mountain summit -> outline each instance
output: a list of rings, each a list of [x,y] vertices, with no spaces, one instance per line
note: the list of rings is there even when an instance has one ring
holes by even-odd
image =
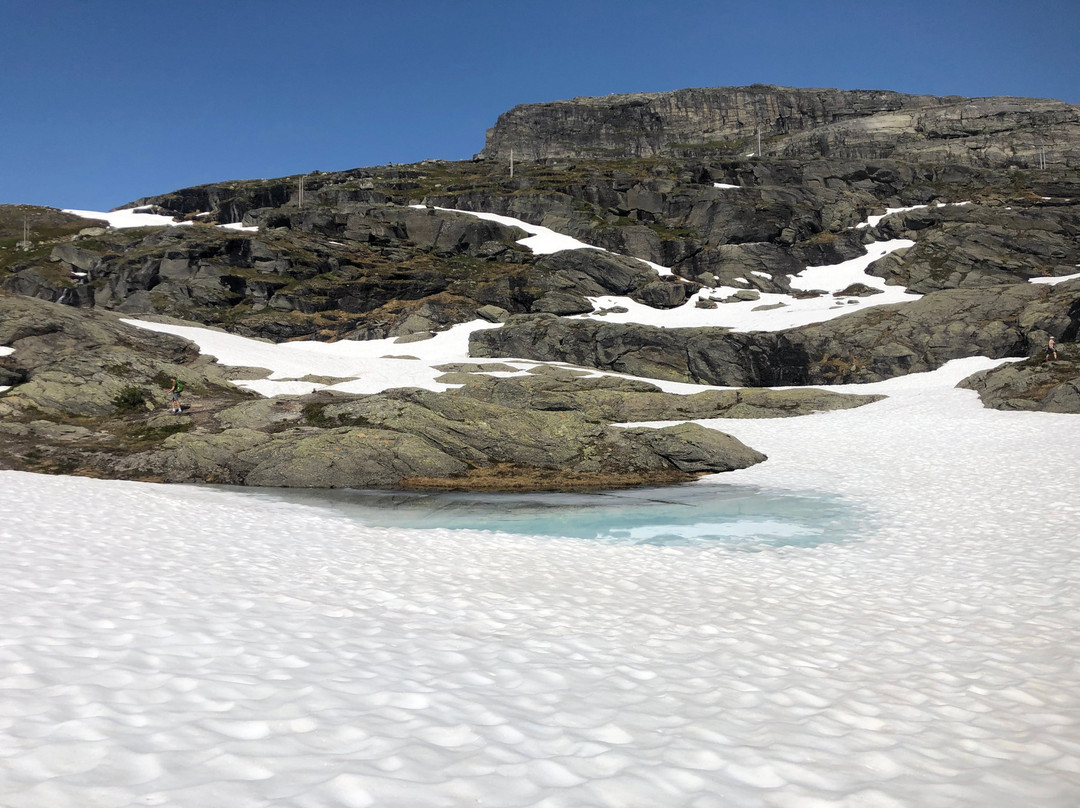
[[[992,98],[937,97],[876,90],[802,89],[763,85],[615,95],[517,106],[498,117],[480,157],[507,161],[512,151],[517,159],[683,157],[723,154],[739,155],[757,152],[759,139],[762,155],[781,158],[898,159],[995,167],[1026,164],[1049,150],[1068,165],[1080,164],[1080,107],[1053,100],[996,97]]]

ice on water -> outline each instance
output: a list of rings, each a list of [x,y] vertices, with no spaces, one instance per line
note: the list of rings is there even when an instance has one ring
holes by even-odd
[[[231,489],[248,495],[327,508],[367,525],[382,527],[470,529],[605,542],[638,544],[719,546],[749,550],[788,545],[810,546],[817,543],[856,540],[865,527],[866,515],[838,498],[789,492],[768,494],[759,487],[712,484],[583,493],[502,494],[453,492],[437,493],[334,490]]]

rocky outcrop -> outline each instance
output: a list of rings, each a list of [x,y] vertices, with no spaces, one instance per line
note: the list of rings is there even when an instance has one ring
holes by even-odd
[[[148,232],[113,231],[54,246],[44,260],[14,265],[3,286],[13,292],[71,305],[102,308],[129,313],[158,314],[224,325],[240,333],[280,340],[300,336],[374,338],[432,331],[475,318],[477,310],[492,305],[510,312],[584,313],[593,310],[586,297],[609,294],[626,295],[657,308],[681,305],[698,286],[678,278],[659,279],[655,270],[637,260],[597,250],[578,250],[537,257],[515,243],[525,232],[464,214],[387,205],[356,207],[350,212],[261,210],[253,216],[266,227],[259,234],[241,233],[204,225],[158,229]]]
[[[18,379],[18,386],[3,394],[0,417],[5,418],[37,413],[46,418],[94,418],[111,416],[119,411],[149,407],[164,400],[170,377],[184,378],[189,389],[201,395],[235,402],[249,395],[235,388],[228,373],[209,357],[203,357],[189,341],[124,325],[115,315],[57,305],[35,299],[0,293],[0,344],[15,348],[13,353],[0,358],[0,365],[9,379]]]
[[[15,385],[0,398],[0,467],[170,482],[210,482],[269,486],[395,488],[420,480],[445,487],[470,487],[473,473],[497,467],[507,487],[529,479],[529,485],[568,488],[670,482],[759,463],[765,457],[722,433],[686,425],[657,429],[619,429],[601,416],[615,410],[588,413],[531,407],[531,397],[519,397],[515,406],[466,394],[401,389],[367,397],[325,394],[261,401],[231,385],[225,371],[183,339],[131,327],[110,314],[75,309],[28,298],[0,294],[0,343],[15,349],[0,360],[4,380]],[[183,378],[192,401],[183,417],[168,415],[162,405],[170,377]],[[252,376],[252,370],[232,370],[234,376]]]
[[[1073,340],[1080,325],[1080,282],[1073,281],[1054,287],[1031,284],[1004,285],[985,290],[953,289],[935,293],[912,302],[866,309],[820,324],[779,332],[736,333],[714,328],[661,328],[549,317],[516,317],[500,329],[477,332],[471,336],[470,351],[476,357],[518,357],[549,361],[557,360],[633,375],[697,383],[746,387],[870,382],[914,372],[933,370],[951,359],[980,355],[998,358],[1028,355],[1051,335]]]
[[[693,420],[707,418],[767,418],[797,416],[817,412],[857,407],[879,400],[880,396],[833,393],[815,389],[788,389],[784,390],[754,389],[707,390],[687,395],[672,395],[645,381],[605,375],[591,376],[581,370],[543,367],[523,376],[503,377],[487,375],[478,370],[513,370],[508,366],[496,365],[450,366],[440,381],[451,384],[461,384],[460,395],[513,408],[576,413],[589,421],[618,423]]]
[[[709,153],[750,155],[759,151],[766,155],[795,159],[814,157],[869,160],[893,157],[924,163],[954,163],[984,166],[1029,165],[1048,148],[1066,165],[1080,165],[1080,109],[1061,102],[1037,99],[934,97],[873,90],[804,89],[763,85],[615,95],[517,106],[500,116],[488,134],[481,158],[508,162],[512,151],[518,160],[596,157],[641,158]]]
[[[1071,275],[1080,261],[1080,205],[1035,204],[1026,208],[969,204],[931,207],[894,214],[878,224],[877,231],[882,238],[907,238],[917,234],[917,245],[902,255],[877,262],[871,273],[919,293],[956,288],[984,288],[1007,283],[1024,283],[1032,278]]]
[[[1080,413],[1080,366],[1074,344],[1060,346],[1057,360],[1047,360],[1041,351],[1027,360],[1002,365],[992,370],[980,372],[962,381],[959,386],[977,391],[985,406],[1001,410],[1040,411],[1062,413]]]
[[[1055,169],[1024,174],[954,165],[917,165],[896,161],[725,159],[712,161],[683,158],[654,162],[581,161],[521,165],[511,183],[490,163],[433,164],[318,175],[307,190],[311,201],[303,207],[289,194],[277,207],[248,207],[243,219],[259,233],[226,230],[200,223],[226,217],[220,209],[195,219],[189,209],[243,190],[244,182],[213,190],[210,186],[155,198],[152,208],[196,221],[191,226],[132,231],[103,231],[0,258],[0,284],[11,291],[76,306],[169,316],[219,325],[242,334],[270,338],[376,338],[431,332],[473,318],[488,305],[513,313],[581,314],[592,310],[588,297],[620,293],[658,309],[680,305],[700,286],[731,286],[751,292],[788,292],[791,277],[808,265],[834,264],[859,255],[876,239],[908,238],[917,246],[878,262],[873,272],[920,292],[1021,282],[1031,277],[1070,274],[1079,259],[1080,182],[1074,173]],[[577,237],[586,243],[671,267],[677,278],[663,280],[643,264],[598,249],[538,257],[517,243],[524,231],[433,206],[509,214]],[[931,205],[886,217],[877,227],[856,227],[869,215],[895,206]],[[253,200],[281,202],[259,180],[244,192]],[[939,206],[961,198],[971,204]],[[425,200],[430,207],[405,205]]]

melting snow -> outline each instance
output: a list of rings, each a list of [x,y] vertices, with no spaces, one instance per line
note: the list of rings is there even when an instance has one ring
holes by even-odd
[[[770,455],[765,464],[696,482],[705,487],[729,483],[840,496],[872,515],[872,526],[858,542],[747,553],[717,548],[615,545],[471,531],[375,529],[326,510],[206,489],[0,471],[0,761],[0,804],[14,808],[45,806],[459,806],[869,806],[1074,808],[1080,801],[1080,507],[1074,492],[1080,437],[1078,416],[988,410],[956,381],[995,362],[971,358],[936,371],[843,390],[885,393],[888,399],[862,408],[787,419],[706,421]],[[352,379],[358,392],[418,382],[436,385],[431,365],[465,358],[471,323],[419,343],[266,344],[209,330],[139,323],[193,338],[223,363],[268,367],[280,380],[313,374]],[[799,283],[833,288],[857,268],[804,272]],[[665,324],[684,324],[690,310],[675,310]],[[753,314],[771,328],[770,310]]]
[[[190,226],[192,222],[176,222],[172,216],[152,213],[146,208],[137,207],[105,212],[83,210],[65,209],[63,212],[86,218],[107,221],[109,226],[117,229],[121,229],[156,226]]]
[[[550,254],[565,250],[585,249],[610,252],[602,248],[591,245],[569,236],[564,235],[545,227],[531,224],[515,218],[503,215],[443,208],[434,208],[438,210],[468,215],[521,229],[532,235],[518,241],[517,243],[527,247],[535,254]],[[662,275],[671,275],[671,269],[643,259],[636,259],[649,266]],[[425,205],[412,205],[413,208],[424,209]]]
[[[516,805],[959,806],[1014,805],[1072,808],[1080,797],[1080,598],[1074,481],[1080,429],[1076,416],[991,411],[953,383],[990,362],[978,359],[864,388],[890,394],[886,401],[855,410],[768,421],[708,421],[770,454],[766,464],[697,483],[827,492],[871,511],[874,525],[859,542],[747,554],[720,548],[620,546],[467,531],[374,529],[320,509],[205,489],[0,472],[3,508],[0,641],[0,803],[12,806]]]

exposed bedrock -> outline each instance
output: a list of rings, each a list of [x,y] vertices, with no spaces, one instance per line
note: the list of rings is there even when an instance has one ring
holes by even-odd
[[[14,349],[0,359],[0,382],[12,388],[0,394],[0,467],[116,478],[307,487],[401,487],[415,481],[446,487],[472,487],[476,473],[497,468],[494,484],[575,488],[671,482],[760,463],[764,456],[727,435],[698,426],[622,429],[612,426],[610,416],[638,413],[662,420],[678,418],[691,409],[705,417],[729,410],[794,415],[809,402],[760,392],[748,395],[747,407],[738,410],[739,401],[697,399],[683,406],[680,398],[640,384],[629,390],[619,382],[602,385],[603,401],[580,412],[552,406],[547,394],[572,395],[574,376],[544,377],[508,396],[402,389],[362,396],[326,393],[267,400],[234,386],[230,379],[259,377],[266,371],[221,367],[186,340],[124,324],[115,314],[78,309],[0,292],[0,344]],[[178,418],[166,412],[165,399],[171,376],[185,381],[185,414]],[[587,383],[578,393],[598,393],[597,383]],[[634,400],[619,404],[622,393],[634,393]],[[483,384],[483,374],[463,384]],[[475,375],[457,367],[457,375]]]
[[[1057,351],[1057,358],[1047,357],[1044,350],[1039,350],[1029,359],[1019,362],[1006,364],[992,370],[980,372],[962,381],[960,386],[977,391],[985,406],[1002,410],[1042,411],[1064,413],[1080,413],[1080,355],[1075,344],[1060,344]]]
[[[473,333],[469,352],[476,357],[514,357],[562,361],[640,376],[730,386],[764,386],[867,382],[936,368],[952,359],[980,355],[992,357],[1028,356],[1051,335],[1060,335],[1075,331],[1080,282],[1074,281],[1055,287],[1031,284],[1002,285],[986,290],[955,289],[938,292],[908,303],[874,307],[824,323],[778,332],[735,333],[715,328],[664,328],[549,317],[514,317],[501,329]]]
[[[595,156],[632,158],[691,154],[704,149],[746,153],[762,151],[767,155],[793,157],[824,156],[871,159],[903,154],[922,162],[948,162],[998,166],[1018,157],[1030,157],[1049,141],[1076,161],[1080,121],[1078,107],[1057,101],[1039,99],[935,97],[874,90],[810,89],[754,85],[742,87],[696,88],[657,93],[639,93],[521,105],[502,114],[488,132],[481,158],[507,160],[512,149],[519,159]]]

